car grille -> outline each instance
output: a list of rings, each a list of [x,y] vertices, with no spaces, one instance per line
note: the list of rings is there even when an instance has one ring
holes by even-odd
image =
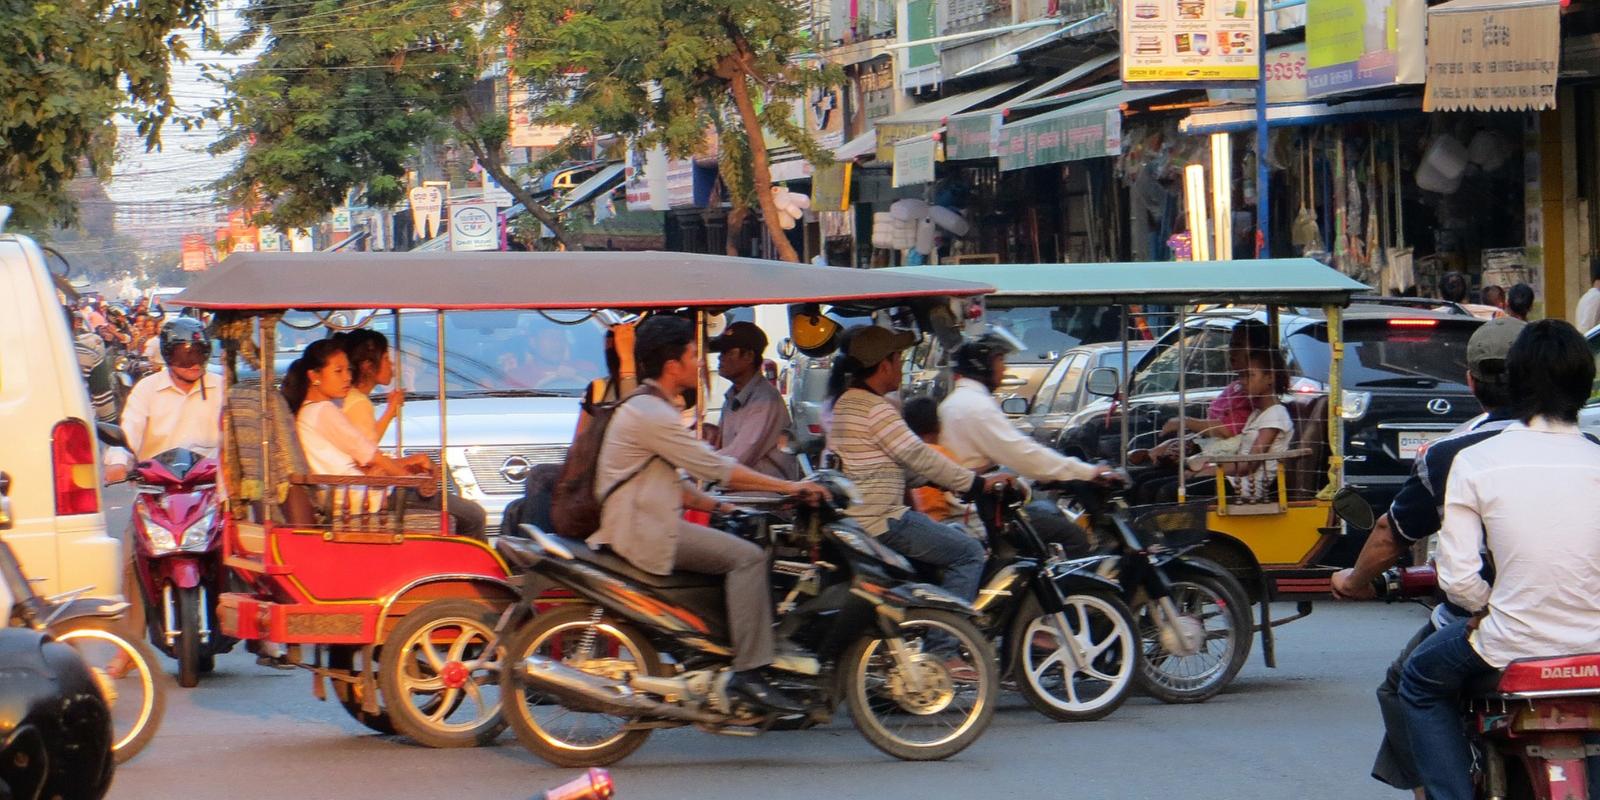
[[[568,445],[511,445],[506,446],[472,447],[466,449],[467,461],[480,488],[486,494],[521,494],[523,490],[523,480],[510,480],[500,472],[508,459],[519,457],[525,460],[530,467],[542,464],[559,464],[565,461]]]

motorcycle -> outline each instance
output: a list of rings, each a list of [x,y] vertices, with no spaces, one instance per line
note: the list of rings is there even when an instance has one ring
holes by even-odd
[[[779,653],[769,672],[779,688],[807,704],[804,715],[788,715],[743,703],[727,692],[732,670],[721,577],[690,574],[659,576],[642,572],[620,558],[525,525],[529,539],[501,539],[495,546],[520,575],[524,600],[505,611],[499,627],[509,629],[549,587],[567,589],[586,602],[536,616],[509,635],[500,666],[503,714],[527,750],[560,766],[596,766],[616,762],[640,747],[655,728],[694,725],[713,734],[752,735],[774,728],[808,727],[826,722],[842,700],[863,737],[883,752],[905,760],[939,760],[963,751],[988,728],[997,698],[998,676],[994,655],[968,604],[937,587],[917,582],[909,561],[876,541],[841,512],[860,495],[844,476],[823,471],[812,478],[826,487],[834,499],[796,514],[796,525],[812,543],[814,568],[796,584],[796,601],[774,627]]]
[[[230,650],[236,641],[221,634],[216,623],[216,603],[227,576],[222,563],[221,536],[224,520],[216,488],[219,470],[217,459],[178,447],[137,463],[129,478],[137,487],[132,526],[136,550],[135,569],[145,607],[151,642],[179,663],[178,684],[187,688],[197,686],[201,674],[213,671],[215,656]],[[119,446],[127,446],[120,430],[108,431],[108,438]]]
[[[1212,698],[1231,682],[1247,660],[1253,627],[1248,593],[1222,565],[1188,554],[1204,544],[1204,538],[1157,534],[1147,538],[1130,518],[1129,506],[1118,490],[1081,482],[1066,482],[1044,487],[1056,490],[1058,507],[1073,521],[1093,531],[1110,548],[1089,558],[1097,575],[1117,583],[1138,624],[1143,647],[1136,680],[1140,690],[1166,703],[1199,703]]]

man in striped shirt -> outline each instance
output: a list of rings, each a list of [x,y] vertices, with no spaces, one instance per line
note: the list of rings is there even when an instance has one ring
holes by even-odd
[[[1007,474],[985,478],[932,449],[909,429],[898,410],[883,396],[898,389],[902,378],[902,352],[916,342],[913,334],[868,325],[847,330],[830,379],[829,394],[834,402],[827,446],[840,460],[844,474],[857,485],[864,499],[846,512],[882,543],[915,561],[942,569],[942,587],[969,602],[976,598],[986,557],[982,544],[967,534],[908,508],[904,502],[910,477],[972,498],[1011,479]]]

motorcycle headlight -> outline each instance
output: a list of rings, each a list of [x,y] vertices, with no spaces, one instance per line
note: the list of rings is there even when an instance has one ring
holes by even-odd
[[[207,547],[210,532],[218,511],[214,508],[202,516],[185,530],[182,539],[182,549],[189,551],[202,551]]]
[[[153,520],[145,503],[137,503],[136,508],[141,520],[143,530],[151,548],[152,554],[161,555],[178,549],[178,545],[170,531]]]

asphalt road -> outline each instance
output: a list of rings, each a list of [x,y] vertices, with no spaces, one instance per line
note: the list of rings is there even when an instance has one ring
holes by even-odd
[[[1131,798],[1403,798],[1367,776],[1380,724],[1372,692],[1389,660],[1425,617],[1419,607],[1326,604],[1308,618],[1279,629],[1279,669],[1267,670],[1255,652],[1231,690],[1203,705],[1171,707],[1137,696],[1106,720],[1076,724],[1049,723],[1018,696],[1007,694],[986,735],[970,749],[945,763],[901,763],[881,754],[856,733],[845,717],[822,729],[745,738],[715,736],[690,729],[660,731],[638,752],[612,769],[621,800],[700,798],[830,798]],[[368,732],[335,705],[314,700],[309,673],[260,668],[242,650],[218,660],[217,672],[189,691],[169,681],[167,712],[159,734],[147,751],[118,770],[112,798],[338,798],[345,800],[444,797],[529,798],[581,771],[553,768],[524,751],[509,732],[494,746],[471,750],[431,750]],[[112,511],[114,529],[120,530],[126,511]],[[127,505],[113,494],[110,506]]]

